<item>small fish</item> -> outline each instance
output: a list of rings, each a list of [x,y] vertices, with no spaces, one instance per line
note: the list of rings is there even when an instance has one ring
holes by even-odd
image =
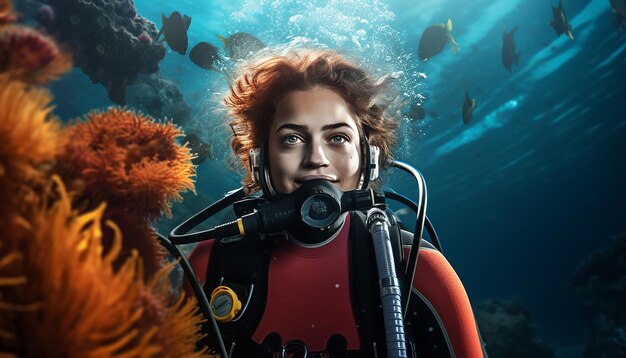
[[[512,66],[519,63],[519,59],[520,53],[516,53],[516,46],[514,38],[514,34],[518,28],[516,25],[511,31],[507,33],[505,28],[503,30],[502,47],[502,62],[505,68],[510,72],[512,71]]]
[[[184,137],[183,141],[187,143],[191,151],[195,156],[192,160],[193,165],[199,165],[207,159],[212,158],[212,148],[210,144],[202,141],[197,135],[193,133],[189,133]]]
[[[472,119],[472,113],[474,108],[476,104],[476,100],[470,97],[468,91],[465,91],[465,96],[462,113],[463,123],[466,125],[470,123]]]
[[[162,14],[162,20],[163,24],[159,33],[155,41],[158,41],[161,34],[164,34],[165,40],[173,51],[180,53],[181,55],[185,55],[188,47],[188,42],[187,31],[191,22],[191,18],[186,15],[182,16],[179,12],[176,11],[171,14],[169,18]]]
[[[411,103],[411,104],[407,114],[408,117],[417,120],[422,120],[425,118],[426,114],[424,110],[422,105],[415,102]]]
[[[201,42],[196,45],[193,48],[189,53],[189,57],[192,62],[198,66],[205,69],[210,69],[220,73],[220,70],[215,67],[216,63],[221,61],[219,56],[217,47],[216,47],[208,42]]]
[[[613,11],[614,17],[614,24],[617,30],[621,30],[626,24],[626,0],[610,0],[611,8],[612,13]]]
[[[452,29],[452,22],[449,18],[446,24],[436,24],[429,27],[422,33],[420,40],[418,52],[419,58],[424,62],[425,62],[432,57],[440,53],[448,42],[450,43],[453,54],[457,53],[459,48],[451,33]]]
[[[559,36],[565,33],[571,40],[574,40],[574,37],[572,33],[572,29],[565,14],[564,9],[562,4],[562,0],[559,0],[558,7],[552,6],[553,19],[549,24],[553,27],[557,34]]]
[[[393,212],[394,216],[396,217],[409,215],[414,214],[414,212],[407,208],[402,208]]]
[[[222,42],[223,46],[222,48],[227,51],[229,57],[234,60],[246,59],[255,53],[266,47],[264,43],[253,35],[242,32],[238,32],[227,38],[217,35],[217,36]]]
[[[47,4],[40,5],[35,16],[37,21],[43,24],[50,25],[55,21],[56,15],[54,10],[51,6]]]
[[[108,96],[114,103],[122,105],[126,103],[126,91],[128,84],[128,79],[129,78],[125,77],[121,79],[112,79],[107,82],[106,85]]]

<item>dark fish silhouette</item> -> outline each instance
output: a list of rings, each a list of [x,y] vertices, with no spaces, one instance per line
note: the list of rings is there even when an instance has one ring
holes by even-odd
[[[227,51],[229,57],[234,60],[246,59],[255,53],[266,47],[264,43],[253,35],[243,32],[239,32],[227,38],[217,35],[222,42],[223,46],[222,48]]]
[[[565,34],[572,40],[574,40],[574,37],[572,33],[572,29],[565,14],[563,6],[561,0],[559,0],[558,7],[552,6],[553,19],[550,24],[554,29],[558,36]]]
[[[514,38],[514,34],[518,28],[516,25],[511,31],[507,33],[505,28],[503,29],[502,50],[502,62],[505,68],[510,72],[511,72],[513,64],[517,65],[519,61],[520,52],[516,53],[516,46]]]
[[[185,55],[188,47],[188,42],[187,31],[191,22],[191,18],[186,15],[182,16],[179,12],[176,11],[171,14],[169,18],[162,14],[162,20],[163,24],[159,33],[156,38],[157,42],[161,34],[164,34],[165,39],[169,46],[172,50],[181,54],[181,55]]]
[[[452,22],[449,18],[446,24],[436,24],[429,27],[422,33],[420,40],[418,51],[419,58],[425,63],[430,58],[440,53],[448,42],[452,45],[451,49],[453,53],[458,52],[458,46],[451,33],[452,29]]]
[[[126,91],[128,83],[128,78],[126,77],[121,78],[123,79],[111,80],[106,81],[106,87],[109,98],[115,103],[120,104],[124,104],[126,101]]]
[[[463,123],[466,125],[470,123],[472,119],[472,116],[473,110],[476,104],[476,100],[470,97],[468,91],[465,91],[465,96],[462,113]]]
[[[422,120],[425,118],[426,114],[423,108],[423,106],[415,102],[412,102],[407,114],[407,117],[417,120]]]
[[[193,63],[202,68],[206,69],[210,69],[220,73],[220,70],[215,67],[215,64],[221,61],[219,56],[217,47],[216,47],[208,42],[201,42],[194,46],[190,52],[189,57]]]
[[[626,0],[610,0],[611,8],[612,13],[613,11],[614,17],[614,24],[617,30],[622,30],[626,22]]]
[[[197,135],[193,133],[188,133],[184,138],[184,142],[186,142],[191,151],[195,156],[192,160],[193,165],[199,165],[207,159],[213,157],[212,148],[210,144],[202,141]]]

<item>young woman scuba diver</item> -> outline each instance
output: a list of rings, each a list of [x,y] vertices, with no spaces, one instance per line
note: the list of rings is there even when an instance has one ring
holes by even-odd
[[[385,87],[385,81],[375,81],[362,69],[338,53],[318,50],[293,50],[258,60],[245,66],[224,101],[232,118],[231,147],[246,172],[242,188],[188,220],[172,232],[170,239],[176,244],[202,241],[189,257],[194,273],[190,281],[201,284],[194,289],[211,321],[207,326],[207,343],[223,356],[244,357],[418,357],[481,357],[485,355],[468,297],[460,280],[446,259],[435,246],[420,239],[425,222],[432,238],[434,232],[425,218],[426,194],[421,175],[406,165],[390,159],[397,125],[376,101]],[[420,201],[416,204],[394,193],[379,192],[378,167],[392,165],[408,171],[415,176],[420,187]],[[401,230],[385,204],[390,198],[407,203],[417,212],[416,233]],[[232,204],[238,220],[201,232],[186,234],[201,221]],[[261,196],[245,196],[261,190]]]

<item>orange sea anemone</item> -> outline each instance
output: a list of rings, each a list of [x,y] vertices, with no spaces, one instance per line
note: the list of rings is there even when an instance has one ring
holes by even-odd
[[[154,254],[162,249],[156,243],[153,232],[148,227],[149,223],[163,214],[171,217],[170,206],[173,200],[182,200],[180,193],[186,190],[195,190],[192,178],[195,173],[195,168],[191,162],[192,156],[188,148],[177,144],[175,138],[182,133],[171,123],[157,123],[152,118],[123,109],[112,108],[103,113],[95,112],[88,114],[85,122],[78,123],[68,128],[68,142],[64,151],[59,157],[57,167],[59,172],[76,196],[76,203],[90,210],[105,200],[108,204],[107,217],[118,223],[129,239],[125,243],[124,253],[129,253],[131,248],[155,248],[139,252],[146,262],[146,272],[149,276],[154,273],[153,268],[159,267],[162,254]]]
[[[154,338],[154,343],[158,342],[163,357],[193,357],[206,356],[206,349],[193,355],[189,355],[190,351],[203,336],[198,334],[193,335],[188,332],[199,333],[199,327],[203,321],[199,320],[197,315],[193,316],[198,310],[195,300],[186,302],[183,294],[174,300],[171,293],[171,285],[168,274],[173,266],[170,265],[157,273],[142,290],[141,299],[141,306],[145,308],[142,317],[140,330],[152,329],[159,326]]]
[[[7,26],[0,29],[0,73],[6,73],[10,74],[12,78],[18,79],[26,82],[42,84],[54,79],[71,69],[72,65],[71,57],[59,49],[56,43],[52,39],[33,29],[21,26]]]
[[[194,301],[186,301],[181,295],[177,300],[169,294],[164,280],[169,270],[160,271],[150,283],[143,283],[140,260],[136,252],[117,270],[112,267],[121,249],[122,234],[114,223],[106,221],[106,226],[115,233],[113,243],[108,251],[102,246],[102,220],[105,204],[99,205],[95,210],[79,215],[72,209],[70,200],[60,180],[56,178],[59,199],[51,205],[43,201],[33,213],[32,217],[22,220],[20,224],[26,236],[3,239],[0,253],[0,355],[27,357],[99,357],[206,356],[205,351],[195,353],[195,343],[201,338],[199,334],[201,319],[196,313]]]
[[[163,261],[165,258],[165,252],[159,242],[155,231],[149,223],[143,218],[137,218],[133,215],[129,215],[124,208],[109,207],[105,213],[105,217],[110,218],[121,228],[126,239],[119,258],[115,263],[116,266],[122,263],[126,257],[130,256],[133,250],[137,250],[142,257],[144,270],[148,277],[156,273],[163,265]],[[109,242],[109,230],[105,231],[105,242]]]
[[[157,218],[163,213],[171,217],[170,206],[173,200],[182,200],[180,192],[195,189],[191,177],[195,175],[195,168],[191,162],[192,156],[188,148],[178,145],[174,139],[182,134],[172,123],[157,123],[150,117],[124,109],[112,108],[105,112],[93,112],[88,114],[85,122],[78,123],[68,128],[68,143],[59,160],[64,178],[81,182],[78,186],[84,188],[83,197],[91,203],[91,207],[96,203],[107,201],[111,207],[123,207],[129,215],[146,218],[152,220]]]
[[[65,144],[60,122],[50,115],[52,109],[50,96],[47,90],[37,88],[33,88],[21,82],[9,79],[7,75],[0,75],[0,203],[0,224],[8,210],[15,210],[29,197],[28,188],[43,184],[44,176],[41,171],[42,167],[52,162],[54,158],[62,149]]]

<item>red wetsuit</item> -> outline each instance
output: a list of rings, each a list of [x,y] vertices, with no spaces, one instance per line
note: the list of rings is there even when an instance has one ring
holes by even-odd
[[[349,255],[349,239],[350,215],[348,215],[341,230],[328,242],[312,247],[293,242],[286,239],[273,249],[269,264],[267,286],[267,300],[263,314],[251,337],[253,341],[260,345],[269,334],[278,334],[282,343],[297,339],[305,342],[309,352],[324,352],[331,336],[338,335],[344,338],[347,351],[358,351],[363,347],[355,317],[351,293]],[[417,346],[417,356],[483,357],[483,349],[468,297],[459,278],[443,255],[430,245],[421,248],[414,281],[410,315],[416,316],[411,323]],[[198,245],[190,255],[190,261],[201,283],[205,282],[213,241],[207,241]],[[411,247],[405,247],[405,257]]]

